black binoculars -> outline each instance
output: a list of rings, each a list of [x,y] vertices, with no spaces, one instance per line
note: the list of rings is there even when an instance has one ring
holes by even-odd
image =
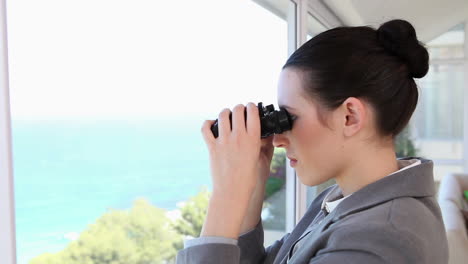
[[[264,108],[262,102],[259,102],[257,106],[259,113],[261,125],[261,138],[265,138],[270,136],[274,134],[280,134],[284,132],[292,129],[293,119],[286,109],[282,108],[279,110],[275,110],[273,105],[268,105]],[[215,123],[211,126],[211,130],[215,138],[217,138],[219,134],[218,131],[218,119],[216,119]],[[247,120],[247,109],[245,109],[244,114],[245,120]],[[229,118],[232,126],[232,114],[231,112]]]

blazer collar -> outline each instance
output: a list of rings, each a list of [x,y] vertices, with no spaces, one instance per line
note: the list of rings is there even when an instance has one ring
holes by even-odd
[[[434,196],[436,193],[433,177],[433,161],[416,157],[407,157],[400,160],[418,159],[421,160],[421,164],[385,177],[360,189],[342,201],[332,212],[334,216],[331,222],[335,222],[351,214],[400,197],[421,197]],[[337,185],[333,188],[339,188]]]
[[[333,223],[349,215],[399,197],[417,197],[434,196],[436,192],[433,179],[433,161],[415,157],[409,157],[403,159],[417,159],[421,160],[421,164],[387,176],[375,182],[370,184],[355,192],[344,200],[329,214],[321,221],[317,225],[314,229],[310,231],[306,234],[301,236],[308,240],[303,242],[308,243],[307,241],[315,241],[317,237]],[[328,188],[324,197],[339,195],[340,191],[337,184]],[[274,261],[275,264],[279,263],[284,264],[288,262],[289,251],[293,248],[288,246],[289,249],[283,253],[283,258]],[[296,263],[302,263],[299,258],[299,254],[295,253],[292,257],[290,261]],[[310,233],[307,237],[304,236]]]

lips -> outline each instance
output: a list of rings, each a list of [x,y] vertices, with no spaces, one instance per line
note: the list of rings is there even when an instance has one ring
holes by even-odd
[[[292,167],[296,166],[297,163],[297,159],[294,158],[288,155],[289,156],[287,156],[290,161],[289,163],[291,166]]]

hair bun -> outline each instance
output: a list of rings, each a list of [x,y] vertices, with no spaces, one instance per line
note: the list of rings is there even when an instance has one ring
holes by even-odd
[[[404,20],[396,19],[387,22],[381,25],[377,31],[377,36],[379,41],[384,47],[388,51],[404,60],[408,66],[410,71],[411,77],[416,78],[422,78],[427,74],[429,67],[429,55],[426,49],[417,39],[414,27],[408,22]]]

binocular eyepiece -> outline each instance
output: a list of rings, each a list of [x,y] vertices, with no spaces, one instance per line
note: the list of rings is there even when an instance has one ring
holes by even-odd
[[[282,108],[279,110],[275,110],[273,105],[268,105],[264,108],[262,102],[259,102],[257,106],[259,113],[261,125],[261,138],[265,138],[270,136],[274,134],[280,134],[284,132],[292,129],[293,119],[286,109]],[[217,138],[219,134],[218,131],[218,119],[216,119],[215,123],[211,126],[211,130],[215,138]],[[245,121],[247,114],[247,109],[245,109],[244,113]],[[229,118],[232,126],[232,114],[231,112]]]

